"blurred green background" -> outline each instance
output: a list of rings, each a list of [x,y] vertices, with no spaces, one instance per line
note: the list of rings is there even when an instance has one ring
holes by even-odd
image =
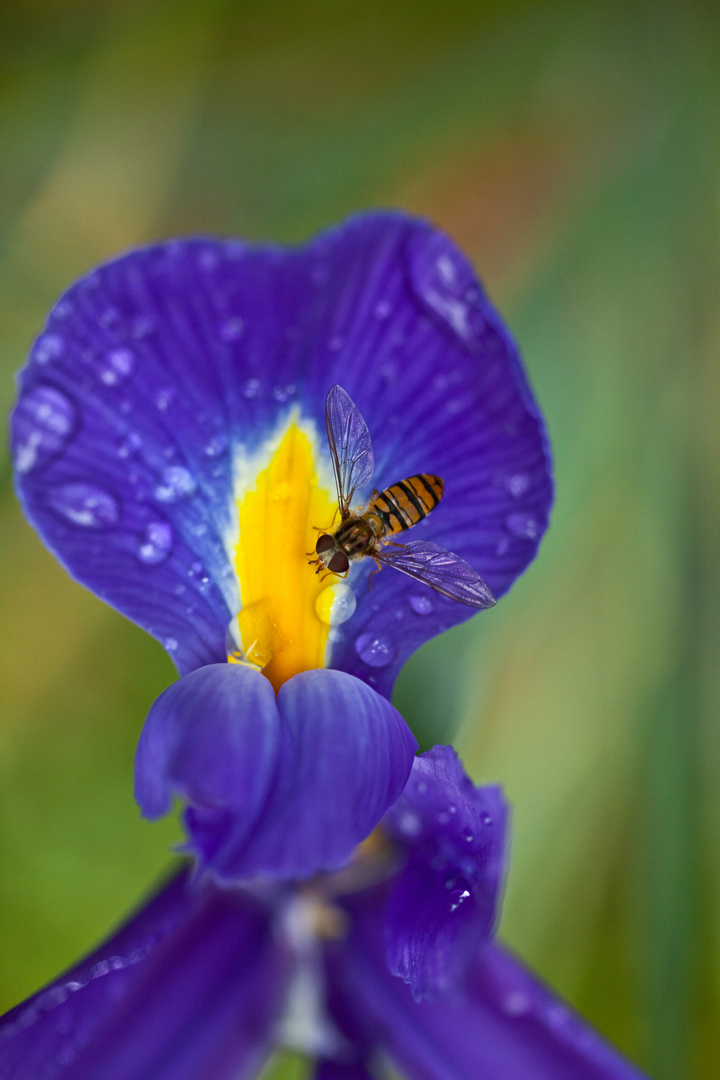
[[[29,0],[5,8],[0,63],[0,397],[4,413],[13,399],[13,376],[55,296],[90,265],[128,246],[163,236],[209,231],[295,242],[361,206],[392,205],[430,216],[467,250],[520,342],[550,428],[557,462],[558,499],[553,524],[537,562],[499,607],[428,645],[402,672],[396,702],[426,743],[453,733],[477,779],[503,782],[515,809],[512,863],[501,932],[519,953],[658,1080],[717,1080],[720,1070],[720,730],[719,724],[720,328],[720,18],[715,4],[360,0]],[[98,940],[163,871],[177,827],[141,823],[131,795],[133,752],[142,719],[174,672],[161,647],[69,580],[20,517],[6,457],[2,458],[0,581],[0,1007],[12,1006]]]

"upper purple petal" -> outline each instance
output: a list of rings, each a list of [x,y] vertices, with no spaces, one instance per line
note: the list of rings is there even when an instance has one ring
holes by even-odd
[[[444,501],[413,534],[457,553],[479,572],[499,597],[532,560],[546,526],[552,495],[547,438],[512,340],[456,246],[429,225],[396,212],[360,215],[295,251],[207,239],[175,241],[126,254],[77,282],[55,306],[20,378],[20,394],[11,425],[18,491],[31,521],[72,574],[160,639],[183,671],[225,658],[225,630],[239,600],[226,548],[235,525],[231,471],[234,450],[256,448],[294,403],[323,431],[325,395],[336,382],[348,391],[369,425],[376,459],[375,485],[379,489],[422,470],[445,478]],[[333,647],[332,666],[352,672],[387,694],[402,663],[423,641],[473,613],[388,569],[378,575],[371,597],[364,563],[352,575],[359,606]]]
[[[389,969],[408,983],[416,1000],[462,989],[468,966],[494,930],[503,880],[508,809],[500,788],[493,786],[475,787],[465,773],[453,747],[437,746],[414,760],[412,774],[404,792],[384,818],[383,827],[406,852],[404,865],[392,883],[387,906],[385,931]]]
[[[136,761],[136,795],[145,815],[155,818],[168,810],[174,793],[189,802],[185,817],[192,848],[200,857],[203,868],[224,880],[236,880],[262,875],[283,879],[307,876],[342,865],[376,825],[404,787],[418,746],[404,721],[389,702],[359,680],[342,672],[319,670],[301,673],[282,685],[277,700],[271,685],[260,673],[241,665],[209,665],[189,674],[166,690],[153,707],[140,737]]]
[[[410,1080],[510,1080],[642,1080],[644,1074],[601,1038],[586,1022],[545,987],[521,963],[499,945],[489,944],[472,963],[465,1001],[443,999],[432,1002],[415,1002],[408,987],[388,971],[382,946],[382,894],[356,896],[348,905],[354,927],[344,949],[329,949],[328,958],[332,997],[341,1002],[333,1012],[352,1009],[354,1016],[363,1020],[363,1038],[388,1053],[400,1072]]]
[[[199,891],[190,890],[185,872],[171,882],[100,948],[48,987],[0,1019],[0,1076],[5,1080],[135,1080],[239,1080],[256,1075],[270,1049],[273,1031],[284,1006],[289,969],[288,957],[278,948],[264,909],[245,894],[224,892],[209,884]]]

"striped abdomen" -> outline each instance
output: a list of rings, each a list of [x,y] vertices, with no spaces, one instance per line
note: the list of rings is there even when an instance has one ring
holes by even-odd
[[[442,497],[444,484],[442,478],[429,474],[418,474],[392,485],[384,490],[367,509],[366,513],[376,513],[381,519],[385,535],[399,532],[407,529],[421,520],[436,506]]]

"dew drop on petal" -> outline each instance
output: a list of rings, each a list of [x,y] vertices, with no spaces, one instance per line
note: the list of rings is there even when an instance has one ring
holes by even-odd
[[[390,313],[391,309],[391,305],[389,301],[385,300],[381,300],[375,305],[374,313],[377,319],[382,320],[386,319]]]
[[[155,521],[148,524],[138,540],[137,555],[140,561],[147,565],[156,565],[164,561],[170,553],[173,543],[173,532],[171,526],[166,522]]]
[[[505,478],[505,486],[510,495],[514,498],[519,499],[528,491],[531,485],[530,477],[524,473],[517,473]]]
[[[421,233],[411,243],[408,257],[411,282],[419,299],[432,312],[441,318],[466,345],[475,346],[478,341],[479,331],[484,322],[481,310],[482,297],[476,285],[473,271],[468,263],[447,238],[439,234]]]
[[[171,653],[175,652],[179,649],[179,644],[177,640],[173,637],[168,637],[163,640],[163,645],[166,650]]]
[[[540,532],[540,527],[536,518],[532,514],[525,512],[520,511],[509,514],[505,521],[506,527],[510,534],[520,539],[533,540],[538,539]]]
[[[465,902],[470,899],[471,895],[470,891],[468,889],[458,890],[450,894],[450,911],[454,912]]]
[[[74,431],[76,419],[76,409],[68,397],[60,391],[49,385],[39,384],[19,401],[13,417],[14,462],[18,473],[26,473],[46,463],[66,446]]]
[[[177,397],[177,392],[175,388],[171,387],[163,387],[158,390],[155,395],[155,404],[158,410],[162,412],[167,411]]]
[[[208,457],[213,458],[222,456],[227,451],[228,442],[226,436],[222,434],[218,434],[209,439],[203,448],[204,454]]]
[[[238,340],[243,336],[245,327],[243,318],[238,317],[231,317],[223,322],[219,329],[219,333],[222,340],[230,343]]]
[[[285,403],[293,397],[295,393],[295,387],[292,383],[285,386],[276,386],[273,388],[272,395],[274,400],[280,403]]]
[[[100,380],[107,386],[116,386],[125,381],[132,373],[135,363],[135,356],[130,349],[123,347],[109,351],[101,360],[98,370]]]
[[[434,606],[432,600],[429,595],[423,594],[412,594],[409,598],[409,604],[413,611],[418,615],[425,616],[430,614],[434,611]]]
[[[135,432],[130,432],[118,443],[117,450],[119,458],[127,458],[137,452],[141,446],[142,442],[141,437]]]
[[[318,596],[315,603],[315,610],[320,620],[331,626],[335,626],[343,624],[354,614],[357,603],[355,594],[351,588],[342,582],[338,582],[324,589]]]
[[[504,1012],[511,1017],[518,1017],[523,1015],[529,1011],[531,1004],[530,999],[526,993],[519,989],[515,989],[508,992],[502,1000],[502,1007]]]
[[[480,815],[481,822],[485,825],[488,826],[492,824],[492,819],[489,813],[483,811]]]
[[[67,520],[80,527],[103,530],[116,524],[119,518],[119,506],[117,500],[108,492],[94,485],[79,482],[60,485],[49,489],[47,493],[47,501],[49,506]]]
[[[255,378],[248,379],[243,388],[243,395],[246,400],[251,400],[259,396],[260,390],[260,379]]]
[[[168,466],[162,471],[161,481],[154,489],[154,497],[163,503],[175,503],[191,497],[196,492],[196,482],[191,472],[183,466]]]
[[[468,828],[464,828],[462,831],[462,836],[466,843],[474,843],[474,835],[472,831]]]
[[[368,665],[374,667],[383,667],[388,665],[396,655],[395,647],[386,638],[371,631],[366,631],[358,636],[355,642],[355,649],[360,658]]]
[[[33,348],[33,358],[40,364],[47,364],[61,357],[65,350],[65,344],[63,339],[59,334],[47,333],[40,337]]]

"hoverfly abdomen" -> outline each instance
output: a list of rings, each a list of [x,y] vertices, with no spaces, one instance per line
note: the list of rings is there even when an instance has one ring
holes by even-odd
[[[381,519],[385,535],[406,530],[426,517],[442,498],[444,484],[442,478],[429,474],[416,474],[385,489],[368,508],[368,512],[377,514]]]

